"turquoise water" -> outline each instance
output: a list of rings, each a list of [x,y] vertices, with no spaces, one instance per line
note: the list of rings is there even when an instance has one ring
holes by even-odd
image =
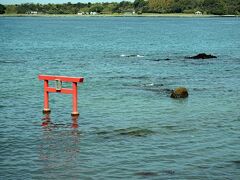
[[[201,18],[101,17],[0,17],[0,173],[0,179],[162,179],[240,179],[240,174],[240,76],[240,18]],[[50,107],[52,112],[49,118],[42,115],[43,103],[43,82],[38,80],[38,74],[81,76],[85,77],[85,82],[79,86],[79,106],[80,116],[77,122],[71,118],[71,95],[50,94]],[[182,100],[174,100],[169,97],[169,90],[179,86],[183,86],[189,89],[189,98]],[[195,55],[203,52],[216,55],[218,59],[200,60],[187,59],[183,57]],[[47,119],[51,119],[46,126],[42,126]]]

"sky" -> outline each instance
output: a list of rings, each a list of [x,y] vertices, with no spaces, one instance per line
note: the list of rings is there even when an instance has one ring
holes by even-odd
[[[69,2],[73,3],[82,2],[80,3],[93,2],[120,2],[123,0],[0,0],[0,4],[14,4],[31,3],[39,3],[44,4],[53,3],[58,4],[56,3],[60,4]],[[131,1],[133,0],[128,0]]]

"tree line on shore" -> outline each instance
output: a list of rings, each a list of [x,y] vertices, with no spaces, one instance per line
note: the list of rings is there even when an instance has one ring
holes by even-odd
[[[27,14],[32,12],[36,12],[39,14],[69,14],[86,13],[95,12],[100,14],[104,14],[125,13],[134,12],[138,14],[147,13],[193,13],[197,11],[200,11],[205,14],[223,15],[228,14],[236,15],[240,15],[240,0],[135,0],[134,2],[126,1],[116,2],[94,3],[72,3],[70,2],[62,4],[50,4],[29,3],[9,5],[4,5],[0,4],[0,14]]]

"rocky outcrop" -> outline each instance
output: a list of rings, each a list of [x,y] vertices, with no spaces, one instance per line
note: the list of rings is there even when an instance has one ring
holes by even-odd
[[[216,56],[209,54],[201,53],[199,54],[198,54],[194,56],[186,57],[188,59],[205,59],[218,58]]]
[[[182,87],[180,87],[176,88],[174,91],[173,89],[170,97],[173,98],[187,98],[188,96],[188,92],[186,88]]]

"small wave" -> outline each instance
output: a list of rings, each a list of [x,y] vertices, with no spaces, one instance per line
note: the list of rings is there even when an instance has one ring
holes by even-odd
[[[154,59],[146,59],[149,61],[153,61],[157,62],[162,61],[168,61],[172,59],[168,58],[156,58]]]
[[[113,76],[111,77],[106,77],[104,78],[113,79],[132,79],[136,80],[149,79],[149,77],[147,76]]]
[[[149,86],[151,87],[155,85],[154,83],[149,83],[151,84],[145,84],[146,87],[150,87]]]
[[[157,93],[169,95],[169,93],[173,92],[172,91],[172,89],[165,87],[164,84],[160,83],[145,83],[147,84],[140,83],[136,84],[128,83],[124,83],[123,86],[135,88],[147,91],[149,91]]]
[[[147,83],[149,84],[144,84],[144,87],[160,87],[164,86],[164,84],[160,84],[152,83]]]
[[[163,84],[157,84],[151,83],[149,84],[145,84],[143,87],[144,90],[149,91],[160,93],[165,93],[169,94],[172,90],[173,89],[166,88],[165,89]]]
[[[8,60],[4,61],[0,61],[0,64],[12,64],[25,63],[23,62],[13,61],[9,61]]]
[[[129,55],[121,54],[120,57],[134,57],[143,58],[145,56],[137,54],[136,55],[134,54]]]
[[[193,88],[193,91],[206,91],[208,89],[206,88]]]

